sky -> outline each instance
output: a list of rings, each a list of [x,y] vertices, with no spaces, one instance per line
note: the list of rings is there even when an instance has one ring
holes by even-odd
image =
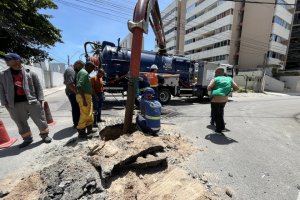
[[[84,43],[88,41],[109,41],[117,44],[117,39],[120,38],[121,40],[126,37],[129,33],[127,26],[127,21],[132,19],[135,2],[134,0],[53,0],[53,2],[57,4],[58,9],[46,10],[40,12],[54,16],[49,20],[55,27],[61,30],[62,39],[65,43],[56,43],[54,47],[46,50],[54,60],[51,62],[62,62],[67,64],[67,56],[70,55],[70,64],[74,63],[76,60],[80,59],[84,60],[84,56],[79,56],[84,53]],[[152,28],[149,23],[149,28],[148,35],[144,34],[144,50],[154,50],[155,40]],[[167,7],[173,0],[160,0],[158,1],[161,11]]]

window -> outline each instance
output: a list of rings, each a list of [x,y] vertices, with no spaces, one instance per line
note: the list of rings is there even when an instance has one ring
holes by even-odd
[[[165,15],[162,17],[162,21],[163,20],[167,18],[173,13],[176,11],[177,11],[177,7],[174,8]]]
[[[226,11],[222,13],[221,13],[218,15],[196,26],[190,28],[186,30],[186,34],[190,33],[201,28],[214,22],[231,14],[232,12],[233,14],[233,9],[230,9]],[[188,19],[187,22],[188,24]],[[231,26],[230,29],[231,31]]]
[[[164,35],[166,35],[178,29],[176,28],[178,27],[174,27],[172,28],[164,33],[166,34]]]
[[[285,28],[285,29],[290,30],[290,24],[279,17],[275,15],[273,18],[273,23],[275,23]]]
[[[198,41],[203,39],[217,34],[223,32],[230,30],[231,30],[232,26],[233,25],[229,24],[227,25],[222,27],[214,30],[209,33],[211,34],[207,33],[204,35],[206,36],[202,35],[198,37],[193,38],[186,41],[185,40],[185,44],[190,44],[190,43]]]
[[[270,52],[269,50],[268,55],[267,57],[281,60],[282,61],[286,60],[285,59],[285,55],[275,52],[271,51]]]

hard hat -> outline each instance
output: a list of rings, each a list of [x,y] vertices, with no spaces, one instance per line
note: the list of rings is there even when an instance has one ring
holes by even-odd
[[[146,96],[147,95],[154,96],[155,92],[152,88],[149,87],[145,89],[143,95]]]
[[[158,70],[158,69],[157,65],[153,64],[150,69],[153,70]]]

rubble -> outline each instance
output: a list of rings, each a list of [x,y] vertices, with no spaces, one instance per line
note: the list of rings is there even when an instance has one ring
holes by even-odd
[[[66,200],[77,199],[81,200],[96,199],[102,200],[145,199],[183,199],[188,196],[192,199],[201,199],[205,200],[213,199],[199,180],[191,176],[184,170],[176,166],[183,161],[191,154],[197,150],[191,143],[184,139],[175,131],[168,126],[164,126],[164,133],[168,133],[156,137],[144,134],[139,131],[134,130],[131,134],[122,135],[122,126],[118,124],[115,126],[110,126],[100,133],[100,138],[93,138],[87,141],[79,141],[72,139],[65,145],[61,147],[56,147],[48,152],[43,159],[48,159],[51,157],[59,157],[59,159],[51,158],[53,163],[36,172],[20,181],[4,199],[24,200],[28,199],[51,200],[62,199]]]

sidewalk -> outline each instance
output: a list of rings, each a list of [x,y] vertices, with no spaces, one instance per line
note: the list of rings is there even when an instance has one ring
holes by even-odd
[[[65,89],[65,85],[61,85],[63,86],[60,86],[52,88],[48,88],[43,90],[44,92],[44,96],[46,97],[47,96],[55,93]]]
[[[52,88],[45,89],[43,90],[45,98],[47,96],[63,90],[65,89],[65,85],[61,85],[63,86],[60,86]],[[0,103],[0,113],[4,112],[3,111],[2,109],[4,108]]]
[[[300,93],[294,92],[295,93],[288,92],[290,93],[285,93],[271,92],[265,92],[267,91],[263,92],[268,95],[284,96],[300,96]]]

